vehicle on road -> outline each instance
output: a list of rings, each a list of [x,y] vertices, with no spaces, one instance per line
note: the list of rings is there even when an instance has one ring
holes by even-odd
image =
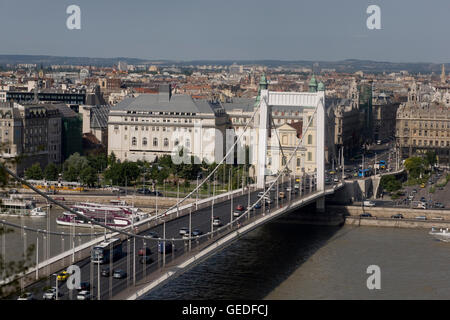
[[[421,188],[425,188],[425,184],[423,182],[420,186]]]
[[[122,279],[127,277],[127,273],[124,271],[120,269],[117,269],[113,271],[113,278],[118,279]]]
[[[63,271],[57,275],[57,280],[60,281],[66,281],[69,276],[69,272],[68,274],[66,270],[65,270]]]
[[[427,220],[426,216],[416,216],[415,219],[420,220]]]
[[[165,248],[165,253],[171,253],[173,249],[172,243],[166,241],[164,247],[164,242],[162,241],[160,242],[158,242],[158,252],[162,254],[163,253]]]
[[[180,229],[179,232],[180,235],[184,235],[184,234],[189,232],[189,229],[186,227],[184,227]]]
[[[198,229],[194,229],[192,232],[192,236],[199,236],[203,234],[203,233],[202,231]]]
[[[245,210],[243,205],[240,205],[240,204],[236,206],[235,210],[240,211],[244,211]]]
[[[99,244],[92,249],[91,254],[91,262],[99,264],[108,263],[111,255],[113,260],[113,261],[122,256],[122,244],[121,239],[117,238],[111,238]]]
[[[108,268],[102,268],[101,272],[101,276],[105,277],[109,277],[110,275],[110,269]]]
[[[242,212],[240,211],[234,211],[233,214],[234,217],[238,217],[242,215]]]
[[[263,197],[265,193],[264,192],[260,192],[256,195],[259,197]]]
[[[432,217],[431,220],[439,220],[440,221],[445,219],[442,217]]]
[[[394,219],[403,219],[404,218],[402,214],[394,214],[396,215],[392,215],[391,218]]]
[[[159,238],[159,235],[155,232],[150,232],[146,235],[152,238]]]
[[[283,192],[279,192],[279,199],[285,199],[286,197],[285,193]]]
[[[417,208],[422,209],[427,209],[426,203],[420,202],[417,204]]]
[[[44,292],[43,297],[44,300],[56,300],[56,293],[57,291],[56,287],[52,287]],[[58,292],[58,297],[61,297],[62,295],[62,294],[59,290]]]
[[[444,204],[440,202],[436,202],[434,205],[435,208],[445,208],[445,205]]]
[[[30,292],[25,292],[23,293],[19,296],[17,300],[34,300],[34,295]]]
[[[84,290],[80,291],[77,295],[77,300],[91,300],[92,297],[91,296],[90,292],[86,290]]]
[[[376,204],[372,201],[363,201],[363,205],[369,207],[374,207],[375,205]]]
[[[150,256],[144,256],[146,257],[142,257],[139,259],[139,263],[142,264],[150,264],[154,261],[153,260]]]
[[[81,282],[80,285],[80,287],[76,290],[81,291],[86,290],[90,290],[90,282]]]
[[[214,217],[213,220],[213,225],[214,227],[218,227],[222,225],[220,218],[216,217]]]
[[[411,201],[414,199],[414,195],[410,194],[412,195],[409,195],[407,199]]]
[[[268,205],[273,204],[274,201],[269,198],[267,199],[266,197],[265,202],[265,204]]]
[[[262,207],[261,202],[257,202],[259,203],[255,204],[254,208],[256,209],[260,209]]]
[[[360,217],[374,217],[369,213],[362,213],[364,214],[360,214]]]
[[[147,256],[152,254],[151,249],[148,247],[142,247],[144,248],[140,248],[138,252],[138,256]]]

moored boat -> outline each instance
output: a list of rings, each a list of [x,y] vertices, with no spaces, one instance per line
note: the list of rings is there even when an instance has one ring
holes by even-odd
[[[432,226],[432,230],[428,233],[437,239],[441,241],[448,242],[450,242],[450,232],[449,228],[441,228],[438,230],[437,228],[433,227]]]

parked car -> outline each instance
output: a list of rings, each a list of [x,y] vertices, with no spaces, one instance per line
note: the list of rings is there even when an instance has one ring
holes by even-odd
[[[80,291],[77,295],[77,300],[91,300],[92,297],[91,296],[90,292],[86,290],[84,290]]]
[[[438,221],[443,220],[445,219],[442,217],[432,217],[431,220],[440,220]]]
[[[427,220],[426,216],[416,216],[415,219],[420,220]]]
[[[120,269],[117,269],[113,271],[113,278],[118,279],[122,279],[127,277],[127,273],[124,271]]]
[[[404,218],[402,214],[394,214],[396,215],[392,215],[391,218],[394,219],[403,219]]]

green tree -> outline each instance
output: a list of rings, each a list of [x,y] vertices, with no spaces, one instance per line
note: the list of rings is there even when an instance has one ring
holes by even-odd
[[[43,179],[43,174],[42,169],[39,163],[35,163],[30,167],[25,170],[25,177],[28,179],[35,180],[39,180]]]
[[[411,157],[407,159],[406,158],[404,165],[410,176],[415,179],[419,178],[425,171],[425,164],[423,159],[419,157]]]
[[[383,189],[389,192],[393,192],[398,190],[401,189],[402,185],[401,182],[396,179],[394,175],[386,175],[388,176],[383,176],[381,179],[380,184]]]
[[[58,167],[53,163],[49,163],[45,169],[44,172],[44,176],[46,180],[51,181],[56,181],[58,178],[59,170],[58,172]]]
[[[83,168],[80,174],[80,179],[82,183],[90,187],[94,185],[97,182],[98,178],[97,173],[95,169],[89,166],[84,168]]]
[[[431,168],[433,166],[437,163],[437,157],[435,152],[433,151],[428,151],[425,155],[425,157],[424,162],[427,168]]]

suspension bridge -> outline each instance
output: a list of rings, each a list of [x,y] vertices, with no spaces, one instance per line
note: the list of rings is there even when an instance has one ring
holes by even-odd
[[[37,189],[5,167],[3,167],[14,179],[28,187],[51,203],[89,222],[93,226],[104,227],[104,233],[92,228],[90,233],[76,233],[75,226],[67,233],[51,231],[48,223],[46,229],[35,229],[1,220],[4,228],[8,227],[20,229],[25,244],[27,237],[36,237],[37,249],[46,250],[45,257],[41,262],[37,251],[35,264],[18,276],[22,292],[40,292],[34,298],[41,299],[44,288],[52,286],[56,288],[54,299],[77,299],[77,292],[68,288],[64,281],[58,281],[58,273],[74,264],[80,269],[80,280],[89,294],[85,296],[97,300],[114,299],[137,299],[149,291],[167,282],[236,240],[243,235],[283,215],[297,210],[312,203],[316,204],[318,212],[325,211],[325,197],[344,187],[343,172],[338,175],[339,179],[332,185],[325,185],[325,91],[307,92],[274,92],[262,87],[252,115],[242,132],[208,176],[191,192],[171,207],[137,222],[126,228],[115,228],[85,216]],[[288,153],[281,169],[273,176],[267,176],[267,144],[272,122],[270,118],[272,106],[285,106],[296,107],[305,114],[301,136],[295,148]],[[247,183],[242,183],[242,188],[218,195],[215,191],[218,167],[225,162],[251,125],[257,130],[256,184]],[[297,156],[296,151],[304,147],[303,138],[308,133],[313,133],[315,138],[315,170],[311,172],[293,173],[288,169]],[[120,243],[121,253],[119,257],[113,257],[113,250],[109,250],[110,260],[103,264],[92,262],[91,254],[96,246],[112,239]],[[53,257],[48,254],[51,236],[69,240],[70,248]],[[203,184],[212,184],[213,193],[210,198],[198,200],[198,192]],[[6,287],[15,276],[1,277],[1,285]],[[90,239],[80,245],[82,236]],[[2,234],[3,254],[6,237]],[[196,200],[186,205],[187,199]],[[282,144],[277,136],[282,153]]]

